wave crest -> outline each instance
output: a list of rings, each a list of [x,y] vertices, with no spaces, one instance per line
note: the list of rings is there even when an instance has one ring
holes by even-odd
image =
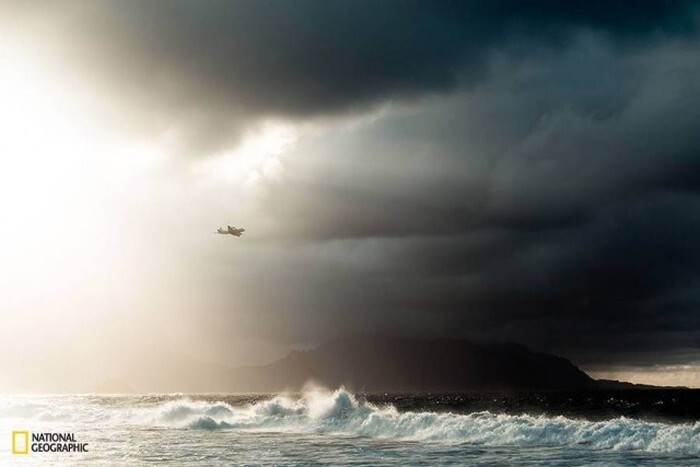
[[[233,407],[224,403],[209,403],[198,401],[179,401],[161,411],[160,421],[201,429],[232,429],[313,433],[335,433],[376,438],[431,442],[465,443],[488,446],[585,446],[595,449],[618,450],[636,450],[669,453],[700,454],[700,423],[672,424],[648,422],[623,417],[602,421],[575,420],[561,416],[556,417],[496,414],[486,411],[463,415],[450,413],[418,412],[399,412],[392,405],[381,407],[359,400],[345,389],[341,388],[331,392],[320,389],[309,390],[299,399],[280,396],[244,407]]]
[[[0,421],[34,421],[39,426],[56,423],[73,423],[79,420],[82,425],[137,425],[170,427],[178,429],[260,431],[308,434],[321,433],[434,443],[470,444],[479,446],[570,447],[605,450],[634,451],[689,455],[700,455],[700,423],[659,423],[621,417],[602,421],[589,421],[562,417],[496,414],[486,411],[462,414],[413,411],[401,412],[391,405],[380,406],[360,400],[342,387],[334,391],[310,388],[300,398],[278,395],[267,400],[243,406],[234,406],[224,402],[215,402],[183,398],[154,404],[151,400],[117,399],[106,404],[76,396],[61,398],[61,405],[52,397],[0,399]]]

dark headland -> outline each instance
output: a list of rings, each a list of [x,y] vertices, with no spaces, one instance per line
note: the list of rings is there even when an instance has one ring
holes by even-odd
[[[626,388],[633,386],[610,381],[603,382],[594,380],[567,359],[550,354],[534,352],[523,345],[514,343],[494,344],[474,344],[467,340],[447,339],[426,340],[414,339],[366,339],[333,340],[308,351],[293,351],[284,358],[267,365],[236,368],[230,375],[228,391],[241,392],[270,392],[301,389],[309,380],[327,387],[345,386],[362,392],[428,392],[580,390]]]

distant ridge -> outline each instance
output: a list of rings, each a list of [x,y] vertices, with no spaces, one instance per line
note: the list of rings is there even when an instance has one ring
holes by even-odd
[[[474,344],[467,340],[449,339],[430,340],[358,338],[329,341],[310,351],[294,351],[282,359],[265,366],[244,367],[233,370],[228,391],[261,391],[268,392],[301,389],[309,380],[330,387],[346,386],[362,392],[417,392],[502,391],[595,389],[597,383],[567,359],[546,353],[537,353],[520,344],[513,343],[497,344]]]
[[[134,388],[129,385],[123,380],[119,378],[105,378],[94,388],[94,392],[100,394],[132,394],[136,392]]]
[[[660,389],[679,390],[686,390],[690,388],[683,386],[658,386],[646,384],[634,383],[615,380],[600,379],[596,381],[596,389],[607,390],[656,390]]]

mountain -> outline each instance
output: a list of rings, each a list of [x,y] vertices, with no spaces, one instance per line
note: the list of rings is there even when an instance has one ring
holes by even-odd
[[[658,386],[646,384],[633,383],[615,380],[598,379],[600,380],[596,380],[596,389],[605,390],[657,390],[661,389],[680,390],[686,390],[690,388],[683,386]]]
[[[253,367],[244,367],[233,370],[227,385],[229,391],[264,391],[299,390],[308,380],[329,387],[346,386],[362,392],[448,392],[471,391],[594,389],[597,383],[565,358],[543,353],[533,352],[523,345],[513,343],[499,344],[474,344],[466,340],[446,339],[429,340],[409,339],[365,339],[337,340],[328,342],[308,351],[294,351],[282,359],[268,365]]]
[[[131,394],[137,392],[123,380],[118,378],[106,378],[102,380],[95,387],[93,392],[100,394]]]

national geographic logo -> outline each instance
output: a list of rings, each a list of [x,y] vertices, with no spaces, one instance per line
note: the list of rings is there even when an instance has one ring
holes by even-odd
[[[29,431],[12,431],[12,454],[45,453],[84,453],[88,452],[88,443],[83,443],[76,441],[75,434],[70,432],[58,433],[49,432],[31,433],[31,437]]]
[[[29,450],[29,431],[12,431],[12,454],[28,454]]]

